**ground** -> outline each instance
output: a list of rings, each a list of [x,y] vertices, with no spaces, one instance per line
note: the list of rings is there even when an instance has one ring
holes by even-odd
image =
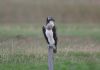
[[[35,24],[31,23],[19,24],[14,24],[8,23],[10,24],[0,24],[0,70],[46,70],[48,69],[47,60],[47,45],[42,33],[42,28],[43,24],[38,24],[40,23]],[[55,70],[100,70],[100,32],[100,24],[96,23],[97,24],[89,23],[91,24],[83,23],[66,23],[59,23],[55,26],[57,26],[58,42],[58,50],[57,54],[54,55],[54,66]]]

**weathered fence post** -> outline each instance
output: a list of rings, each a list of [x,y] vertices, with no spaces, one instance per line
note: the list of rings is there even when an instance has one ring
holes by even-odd
[[[54,70],[53,67],[54,69],[53,58],[54,60],[53,53],[53,46],[49,46],[48,49],[48,70]]]

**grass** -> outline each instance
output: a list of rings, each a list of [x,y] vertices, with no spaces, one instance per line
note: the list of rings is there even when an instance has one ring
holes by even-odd
[[[98,24],[85,24],[87,23],[80,24],[76,23],[78,24],[57,24],[58,26],[57,25],[58,30],[58,34],[62,36],[66,35],[65,36],[67,35],[68,36],[72,36],[87,37],[98,37],[99,39],[100,33],[100,27],[99,29],[100,25]],[[35,24],[22,24],[24,25],[20,24],[18,25],[14,24],[16,25],[12,24],[12,25],[1,24],[0,27],[0,37],[4,36],[7,37],[14,37],[18,35],[27,36],[36,36],[34,35],[39,36],[43,37],[40,35],[42,35],[41,30],[42,32],[42,25],[38,24],[37,25]]]
[[[37,34],[39,34],[40,29],[39,31],[39,28],[36,32],[35,30],[37,26],[35,24],[34,26],[31,24],[27,25],[29,24],[27,24],[23,26],[24,25],[15,25],[17,24],[13,25],[14,24],[10,25],[5,25],[1,24],[0,29],[0,37],[4,36],[7,37],[14,37],[18,35],[27,36],[31,36],[29,35],[33,36]]]
[[[56,64],[55,69],[56,70],[99,70],[100,69],[99,65],[100,66],[99,62],[98,64],[92,63],[88,63],[82,62],[78,63],[70,62],[65,62],[61,64]],[[41,64],[43,65],[39,64],[35,65],[37,64],[0,64],[0,69],[5,70],[41,70],[39,69],[43,70],[47,70],[48,68],[47,69],[47,64]]]
[[[47,49],[46,44],[41,31],[42,24],[36,23],[38,24],[33,24],[29,23],[31,24],[0,24],[0,70],[46,70],[48,69],[47,60]],[[66,24],[59,24],[61,23],[57,24],[57,30],[59,39],[58,46],[58,52],[55,56],[54,63],[55,70],[100,70],[100,51],[99,53],[100,47],[99,49],[100,43],[99,45],[100,39],[100,25],[98,24],[82,24],[84,23],[78,24],[79,23],[73,24],[72,23]]]

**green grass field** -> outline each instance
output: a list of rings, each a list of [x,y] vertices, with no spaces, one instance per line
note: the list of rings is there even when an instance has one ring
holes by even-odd
[[[0,24],[0,70],[46,70],[48,69],[47,60],[47,45],[43,36],[42,33],[41,29],[43,24],[41,24],[37,23],[37,24],[26,23],[24,24]],[[55,25],[57,25],[57,32],[59,40],[58,45],[58,52],[59,53],[55,54],[54,65],[54,70],[100,70],[100,24],[84,23],[70,23],[66,24],[62,23],[63,24],[59,23]]]

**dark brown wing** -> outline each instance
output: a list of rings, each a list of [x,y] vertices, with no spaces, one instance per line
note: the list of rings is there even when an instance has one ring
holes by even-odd
[[[53,37],[55,41],[55,46],[57,46],[57,40],[58,40],[56,32],[56,27],[54,26],[52,30],[53,30]]]

